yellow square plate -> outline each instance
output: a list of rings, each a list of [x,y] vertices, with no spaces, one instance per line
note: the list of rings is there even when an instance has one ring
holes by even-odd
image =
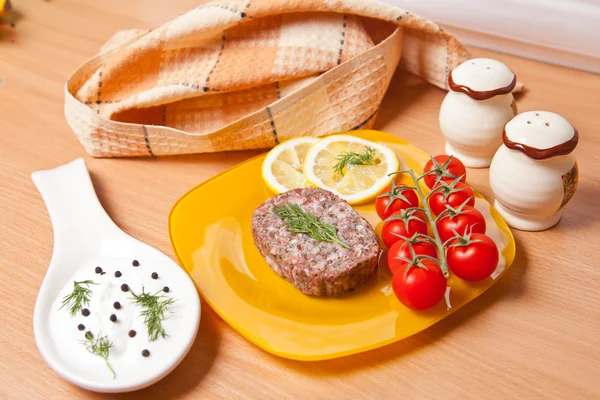
[[[449,289],[446,294],[446,300],[426,312],[415,312],[403,306],[396,298],[391,288],[391,274],[384,262],[386,254],[382,255],[378,274],[356,291],[337,298],[319,298],[306,296],[272,271],[254,245],[251,230],[251,220],[254,210],[272,195],[265,187],[261,178],[262,155],[238,165],[191,190],[176,203],[170,214],[169,227],[172,245],[179,262],[190,274],[206,302],[226,321],[250,341],[267,351],[283,357],[301,360],[322,360],[356,353],[379,347],[415,334],[447,316],[488,289],[511,264],[515,254],[514,240],[506,224],[486,200],[477,194],[476,206],[486,217],[487,233],[496,243],[501,251],[500,265],[492,277],[478,283],[468,283],[452,276],[448,280]],[[377,131],[356,131],[349,134],[387,145],[397,153],[402,169],[412,168],[419,174],[429,158],[427,153],[396,137]],[[375,226],[380,222],[374,209],[374,203],[355,207],[359,213]]]

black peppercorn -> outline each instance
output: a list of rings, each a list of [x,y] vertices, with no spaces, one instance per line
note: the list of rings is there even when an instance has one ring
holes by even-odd
[[[117,277],[117,278],[122,276],[122,273],[119,271],[115,271],[114,276]]]
[[[152,279],[158,279],[158,274],[155,272],[154,271],[151,275]]]
[[[118,302],[114,302],[113,307],[118,310],[119,309],[121,308],[121,304]]]
[[[114,314],[113,313],[110,317],[110,319],[112,322],[116,322],[117,320],[117,316]]]
[[[129,286],[127,284],[123,284],[121,285],[121,289],[124,293],[125,292],[129,291]]]
[[[89,331],[85,333],[85,338],[89,340],[93,339],[93,335],[91,331]]]
[[[129,337],[133,338],[134,337],[136,336],[136,331],[134,330],[130,330],[128,333]]]
[[[135,267],[139,266],[140,264],[138,260],[133,260],[132,265]]]
[[[102,268],[98,266],[95,268],[95,273],[99,274],[102,273]]]
[[[85,326],[83,324],[79,324],[78,326],[78,330],[81,331],[85,329]]]
[[[145,349],[142,352],[142,356],[147,357],[151,354],[150,353],[149,350]]]
[[[169,292],[170,290],[168,286],[165,286],[162,290],[165,292]]]
[[[88,316],[90,315],[90,311],[86,308],[85,307],[82,311],[82,315],[87,317]]]

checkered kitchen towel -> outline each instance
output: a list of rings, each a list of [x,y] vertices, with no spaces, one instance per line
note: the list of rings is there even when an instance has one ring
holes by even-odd
[[[65,111],[68,122],[87,151],[96,157],[139,156],[196,153],[271,147],[284,140],[299,136],[315,136],[372,126],[383,97],[397,65],[437,86],[445,88],[449,71],[469,57],[467,51],[454,37],[432,22],[404,10],[373,0],[216,0],[202,5],[151,31],[127,31],[118,33],[103,47],[102,52],[82,65],[67,81]]]

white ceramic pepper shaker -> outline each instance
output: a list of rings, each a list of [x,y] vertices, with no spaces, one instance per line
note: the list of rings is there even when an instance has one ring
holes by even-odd
[[[502,143],[502,130],[505,124],[517,114],[516,104],[511,93],[516,84],[516,76],[506,65],[496,60],[484,58],[467,60],[449,73],[448,82],[450,90],[442,103],[439,116],[440,128],[446,140],[445,150],[447,154],[456,156],[468,167],[479,168],[488,167],[496,151]]]
[[[578,132],[567,120],[558,114],[542,111],[533,111],[520,114],[507,123],[503,132],[503,144],[496,153],[490,167],[489,182],[496,198],[494,206],[511,227],[522,230],[535,231],[547,229],[557,224],[561,217],[563,208],[571,198],[576,190],[578,179],[578,166],[573,152],[578,142]]]

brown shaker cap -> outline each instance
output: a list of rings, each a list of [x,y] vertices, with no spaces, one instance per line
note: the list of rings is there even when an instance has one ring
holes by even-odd
[[[475,100],[485,100],[498,95],[508,94],[513,90],[516,84],[516,76],[506,65],[496,60],[484,58],[479,58],[466,61],[449,73],[448,82],[449,87],[452,91],[464,93]]]
[[[531,111],[517,115],[506,124],[503,131],[503,141],[505,146],[511,149],[520,151],[529,157],[538,160],[546,159],[557,156],[571,153],[577,145],[578,141],[578,132],[566,119],[559,115],[554,113],[543,111]]]

